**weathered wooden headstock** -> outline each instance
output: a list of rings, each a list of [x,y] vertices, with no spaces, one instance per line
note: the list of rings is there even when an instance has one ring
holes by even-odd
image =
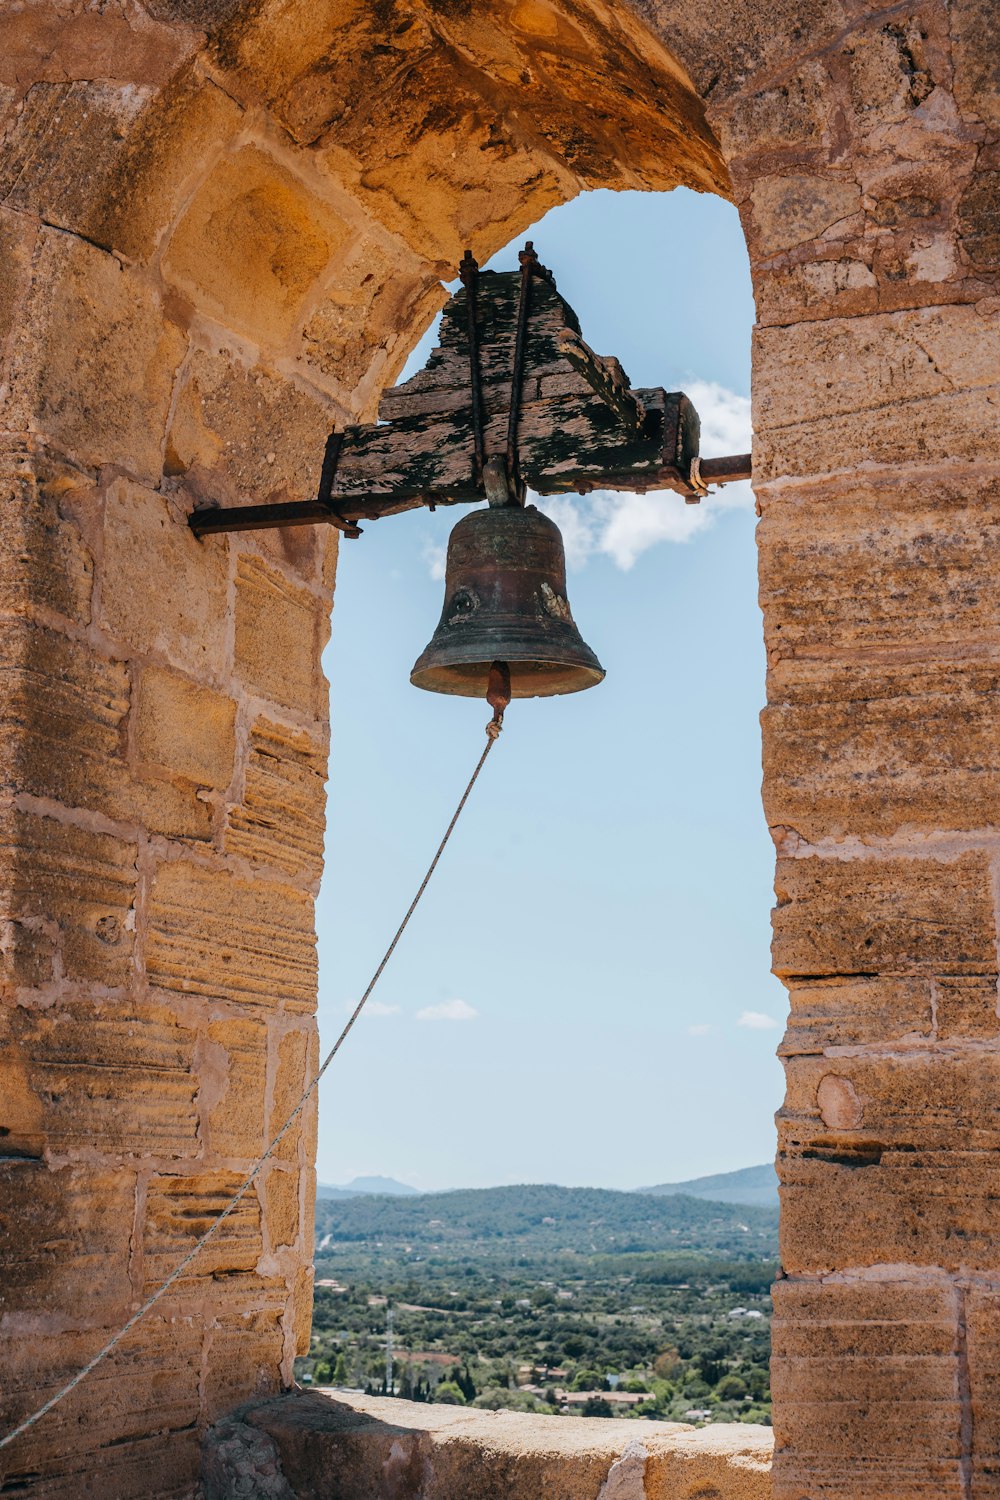
[[[710,481],[721,483],[750,476],[750,455],[699,463],[699,417],[687,395],[658,388],[633,389],[617,359],[596,355],[582,339],[579,320],[529,246],[520,254],[521,270],[510,273],[480,272],[468,251],[461,267],[463,285],[443,310],[439,343],[423,370],[382,396],[377,424],[351,426],[330,436],[316,501],[195,510],[189,521],[196,533],[323,522],[358,536],[357,523],[418,507],[480,502],[491,484],[508,484],[512,497],[522,499],[527,487],[541,495],[583,493],[595,488],[638,491],[669,489],[697,503]]]

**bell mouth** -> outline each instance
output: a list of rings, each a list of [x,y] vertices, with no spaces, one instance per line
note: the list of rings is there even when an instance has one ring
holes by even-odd
[[[595,658],[592,665],[585,662],[546,661],[535,659],[518,660],[508,657],[512,698],[548,697],[578,692],[599,684],[606,675]],[[410,682],[415,686],[432,692],[478,698],[485,697],[492,660],[446,664],[422,665],[419,660],[411,673]]]

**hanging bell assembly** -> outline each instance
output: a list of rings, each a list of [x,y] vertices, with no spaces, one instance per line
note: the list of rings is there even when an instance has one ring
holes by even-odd
[[[415,686],[436,692],[480,698],[485,697],[492,663],[505,662],[510,674],[510,697],[542,697],[579,691],[597,684],[606,675],[594,653],[583,640],[573,620],[566,596],[565,558],[562,537],[556,524],[536,508],[513,502],[471,512],[455,525],[448,544],[444,608],[432,639],[413,667],[410,679]]]
[[[479,349],[478,266],[468,251],[459,270],[465,289],[474,480],[489,499],[489,508],[472,513],[454,527],[448,543],[444,608],[434,636],[411,670],[411,684],[430,691],[479,698],[489,695],[491,671],[502,670],[508,699],[553,696],[585,690],[604,680],[604,670],[579,633],[567,602],[565,553],[561,534],[555,523],[534,506],[525,505],[526,487],[520,469],[518,438],[532,279],[549,274],[540,267],[530,242],[519,256],[520,268],[514,337],[509,349],[511,372],[506,417],[506,451],[487,456]]]
[[[422,370],[381,395],[377,422],[349,426],[328,436],[315,497],[239,505],[202,503],[188,520],[198,538],[215,533],[320,523],[356,539],[363,519],[377,520],[420,506],[481,505],[457,524],[448,544],[444,609],[432,639],[411,670],[411,683],[433,692],[487,698],[499,715],[507,697],[542,697],[579,691],[603,681],[604,669],[578,632],[567,603],[564,548],[557,525],[527,501],[529,490],[540,496],[584,494],[596,489],[643,493],[667,490],[696,505],[714,485],[750,478],[750,454],[701,459],[699,417],[687,395],[657,387],[633,388],[617,358],[598,355],[583,341],[579,320],[528,241],[513,272],[481,271],[469,250],[458,267],[462,285],[443,309],[438,342]]]

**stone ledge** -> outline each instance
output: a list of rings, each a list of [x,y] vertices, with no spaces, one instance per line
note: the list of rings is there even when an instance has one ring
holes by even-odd
[[[487,1500],[726,1500],[771,1500],[772,1429],[742,1424],[717,1425],[701,1429],[675,1423],[575,1418],[439,1406],[321,1391],[299,1392],[246,1406],[208,1431],[202,1454],[206,1500],[230,1500],[259,1495],[281,1500]]]

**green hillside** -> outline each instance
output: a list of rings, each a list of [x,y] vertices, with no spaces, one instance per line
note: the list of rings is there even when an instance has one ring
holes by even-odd
[[[711,1200],[715,1202],[766,1207],[776,1210],[778,1205],[778,1180],[774,1163],[766,1163],[729,1172],[716,1174],[674,1183],[663,1184],[639,1189],[641,1193],[657,1196],[665,1196],[681,1194]]]
[[[523,1185],[422,1195],[410,1198],[375,1196],[319,1201],[315,1210],[318,1252],[348,1245],[364,1246],[458,1258],[503,1255],[536,1257],[568,1252],[584,1254],[693,1250],[754,1258],[776,1254],[777,1209],[720,1203],[684,1195],[657,1196],[600,1189]]]

